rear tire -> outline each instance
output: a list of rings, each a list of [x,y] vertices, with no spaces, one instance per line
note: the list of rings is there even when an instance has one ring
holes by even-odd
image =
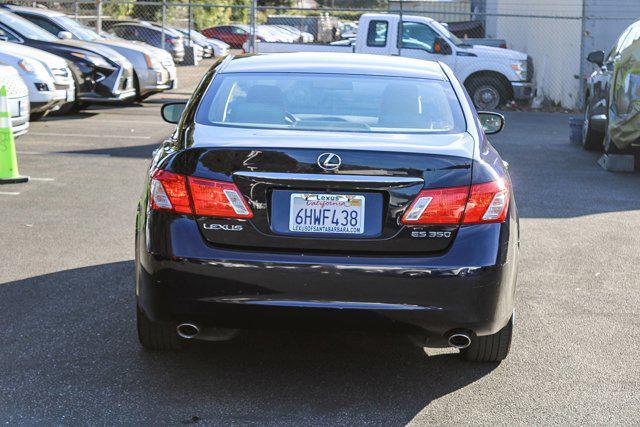
[[[499,362],[505,359],[509,352],[512,338],[513,324],[513,316],[501,330],[494,334],[485,336],[479,336],[472,340],[471,345],[460,352],[465,360],[477,362]]]
[[[603,134],[592,129],[590,119],[591,113],[591,109],[587,99],[586,103],[584,116],[583,121],[582,144],[583,148],[588,151],[597,151],[602,150],[603,146],[603,142],[604,136]]]
[[[476,108],[481,111],[488,110],[493,110],[506,102],[508,97],[508,90],[500,79],[490,76],[484,77],[475,77],[466,82],[466,88]]]
[[[139,342],[145,349],[154,351],[163,350],[178,350],[182,348],[183,344],[172,324],[165,322],[158,322],[150,320],[142,311],[138,306],[137,309],[137,327]]]

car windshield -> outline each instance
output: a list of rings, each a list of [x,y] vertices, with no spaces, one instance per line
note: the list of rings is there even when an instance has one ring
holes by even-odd
[[[418,132],[433,133],[456,133],[465,131],[466,125],[460,104],[449,82],[440,80],[375,76],[297,73],[226,73],[216,77],[202,101],[196,116],[196,122],[203,124],[242,127],[334,131],[412,133]]]
[[[34,40],[45,41],[58,41],[58,39],[47,31],[25,19],[16,15],[9,13],[0,11],[0,22],[1,22],[24,37]]]
[[[62,27],[66,29],[70,32],[76,37],[81,40],[88,41],[96,40],[101,37],[97,33],[88,27],[83,25],[76,21],[66,16],[57,16],[55,19]]]

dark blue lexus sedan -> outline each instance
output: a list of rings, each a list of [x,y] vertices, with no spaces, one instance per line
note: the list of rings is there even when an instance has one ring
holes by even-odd
[[[445,64],[404,58],[354,54],[294,53],[225,58],[209,70],[188,102],[163,105],[163,119],[178,125],[154,156],[138,211],[136,227],[136,282],[138,333],[141,344],[148,349],[177,349],[190,339],[217,340],[231,337],[236,330],[254,328],[395,331],[420,337],[424,347],[457,347],[466,360],[495,362],[506,358],[511,342],[519,240],[518,217],[507,167],[485,136],[500,131],[505,119],[496,113],[476,113],[462,85]]]

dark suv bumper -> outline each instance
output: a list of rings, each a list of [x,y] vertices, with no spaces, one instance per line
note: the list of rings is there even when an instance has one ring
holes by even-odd
[[[223,328],[258,329],[269,328],[294,329],[401,331],[439,337],[456,328],[470,329],[479,336],[495,333],[507,323],[513,311],[517,258],[517,227],[514,219],[502,224],[488,224],[463,227],[449,250],[442,255],[429,257],[339,256],[252,251],[213,247],[205,242],[193,219],[151,212],[146,226],[142,225],[137,235],[136,266],[138,304],[150,319],[176,322],[191,322]]]

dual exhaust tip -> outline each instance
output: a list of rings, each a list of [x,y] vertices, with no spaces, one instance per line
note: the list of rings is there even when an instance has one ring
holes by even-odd
[[[471,342],[471,338],[469,334],[465,332],[457,332],[452,334],[448,338],[448,344],[452,347],[459,349],[464,349],[470,346]],[[200,332],[200,328],[196,324],[190,323],[182,323],[177,326],[176,330],[179,336],[184,339],[192,339],[196,337]]]

